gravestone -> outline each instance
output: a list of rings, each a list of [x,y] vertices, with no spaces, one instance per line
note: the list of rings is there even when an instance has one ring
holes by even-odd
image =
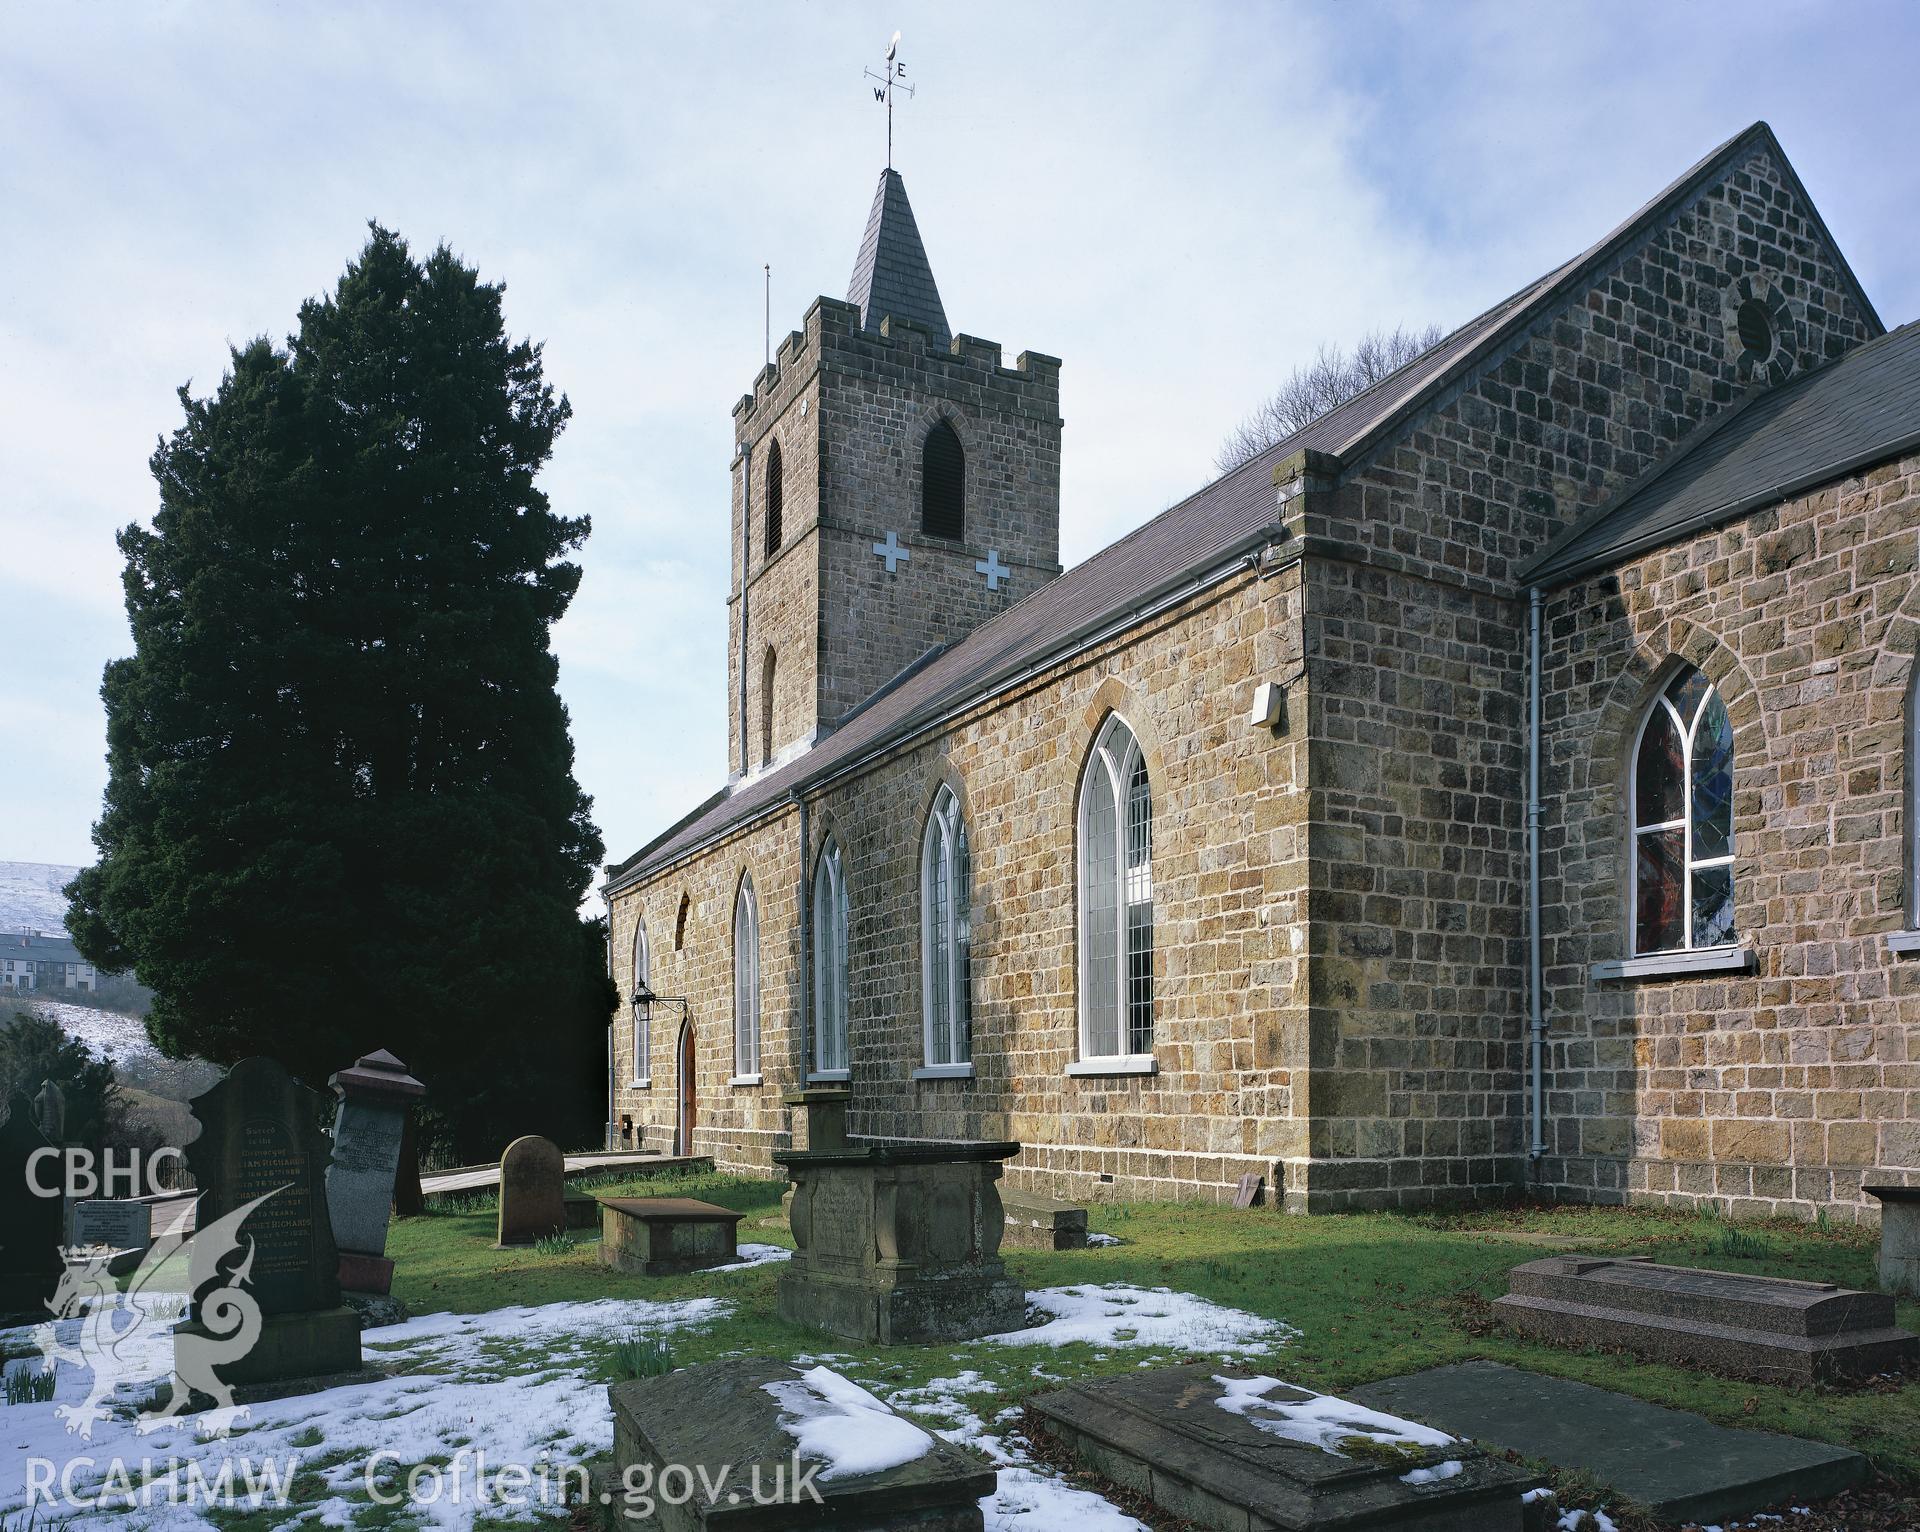
[[[36,1323],[49,1318],[48,1300],[52,1298],[63,1274],[63,1201],[58,1188],[62,1169],[56,1155],[35,1153],[56,1148],[37,1125],[33,1104],[22,1093],[14,1093],[6,1103],[4,1120],[0,1120],[0,1324]],[[54,1187],[50,1195],[41,1195],[37,1185]]]
[[[1264,1199],[1264,1177],[1256,1173],[1248,1172],[1239,1178],[1232,1204],[1235,1209],[1244,1210],[1260,1206]]]
[[[774,1153],[796,1185],[788,1216],[796,1251],[776,1286],[779,1317],[868,1343],[948,1342],[1013,1329],[1024,1321],[1025,1292],[1008,1277],[998,1254],[1005,1229],[1005,1213],[995,1185],[1002,1161],[1019,1153],[1018,1142],[847,1145],[843,1124],[845,1093],[808,1091],[808,1142],[846,1146]]]
[[[1607,1389],[1485,1361],[1473,1360],[1354,1388],[1353,1399],[1378,1410],[1414,1417],[1444,1431],[1560,1468],[1584,1471],[1668,1523],[1716,1523],[1744,1517],[1787,1499],[1799,1503],[1826,1498],[1867,1480],[1871,1467],[1859,1452],[1818,1442],[1717,1425],[1698,1415],[1655,1405]]]
[[[982,1532],[981,1499],[995,1490],[996,1470],[908,1421],[882,1402],[824,1368],[804,1370],[771,1359],[731,1358],[609,1387],[614,1423],[613,1463],[594,1490],[612,1496],[605,1522],[622,1532],[644,1526],[655,1532],[701,1532],[731,1528],[754,1532],[803,1526],[816,1532],[872,1532],[881,1528],[931,1532]],[[621,1497],[621,1482],[659,1486],[652,1520],[641,1520]],[[860,1458],[828,1456],[835,1446]]]
[[[390,1052],[380,1050],[360,1058],[352,1068],[335,1073],[329,1081],[339,1098],[331,1158],[325,1178],[328,1207],[338,1249],[340,1285],[350,1291],[382,1295],[390,1293],[394,1263],[384,1255],[399,1160],[408,1114],[425,1089]]]
[[[1862,1188],[1882,1203],[1878,1273],[1881,1284],[1888,1293],[1920,1299],[1920,1186],[1870,1185]]]
[[[1920,1354],[1920,1337],[1894,1326],[1893,1298],[1819,1283],[1660,1265],[1643,1258],[1558,1256],[1526,1263],[1510,1270],[1510,1292],[1493,1305],[1511,1328],[1535,1338],[1562,1344],[1625,1349],[1647,1357],[1788,1385],[1892,1371]]]
[[[1010,1247],[1053,1250],[1079,1249],[1087,1246],[1087,1212],[1086,1208],[1024,1190],[1001,1187],[999,1193],[1005,1216],[1004,1245]]]
[[[1141,1370],[1079,1382],[1029,1401],[1048,1433],[1092,1471],[1186,1521],[1221,1532],[1273,1529],[1295,1532],[1382,1526],[1398,1532],[1521,1532],[1523,1494],[1538,1478],[1466,1441],[1335,1398],[1204,1364]]]
[[[34,1101],[34,1112],[40,1130],[53,1145],[65,1144],[65,1125],[66,1111],[64,1093],[57,1083],[50,1079],[42,1083]]]
[[[537,1136],[524,1136],[512,1142],[501,1155],[499,1171],[498,1217],[496,1249],[530,1245],[547,1236],[565,1232],[567,1225],[564,1177],[564,1155],[549,1139]]]
[[[74,1202],[71,1214],[71,1244],[84,1247],[103,1246],[118,1251],[144,1251],[152,1244],[152,1204],[140,1201],[117,1199],[91,1199]]]
[[[201,1130],[184,1151],[199,1188],[193,1268],[195,1287],[192,1317],[175,1330],[176,1391],[192,1382],[183,1345],[202,1357],[227,1351],[226,1313],[205,1307],[214,1292],[233,1293],[233,1273],[212,1270],[216,1252],[200,1249],[223,1219],[260,1200],[237,1226],[236,1260],[250,1244],[252,1253],[241,1290],[259,1306],[259,1338],[241,1355],[222,1360],[216,1373],[227,1386],[277,1383],[283,1380],[355,1372],[361,1367],[359,1318],[341,1302],[337,1253],[328,1213],[324,1178],[331,1145],[321,1126],[322,1098],[270,1058],[254,1057],[237,1062],[221,1081],[189,1103]]]
[[[742,1213],[690,1198],[609,1198],[600,1199],[602,1223],[600,1262],[615,1269],[648,1276],[675,1274],[737,1260],[736,1233]]]

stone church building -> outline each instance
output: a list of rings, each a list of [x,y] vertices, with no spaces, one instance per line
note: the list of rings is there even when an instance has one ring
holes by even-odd
[[[854,1133],[903,1140],[1020,1139],[1011,1180],[1073,1197],[1220,1198],[1253,1171],[1296,1212],[1532,1193],[1871,1218],[1862,1180],[1920,1181],[1920,929],[1908,788],[1920,605],[1920,325],[1888,333],[1767,125],[1757,124],[1705,158],[1600,242],[1455,332],[1419,359],[1069,571],[1059,568],[1060,361],[952,332],[899,175],[882,176],[846,302],[820,297],[733,410],[728,786],[607,874],[616,980],[630,1000],[613,1028],[612,1136],[760,1172],[799,1129],[785,1095],[807,1081],[850,1081]]]

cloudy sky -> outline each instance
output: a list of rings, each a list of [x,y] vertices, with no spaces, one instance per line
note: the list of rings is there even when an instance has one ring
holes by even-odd
[[[153,510],[148,454],[178,419],[177,386],[213,387],[234,343],[291,329],[300,300],[330,287],[377,218],[424,250],[443,240],[506,288],[512,330],[545,341],[549,375],[576,409],[546,481],[560,509],[593,518],[581,596],[555,637],[585,785],[614,859],[627,854],[724,780],[729,411],[761,360],[761,264],[772,263],[775,334],[795,326],[815,293],[843,295],[883,154],[884,121],[861,76],[898,26],[917,95],[900,108],[896,151],[954,328],[1064,358],[1063,557],[1070,565],[1200,485],[1231,425],[1315,346],[1394,323],[1456,325],[1587,245],[1715,145],[1760,117],[1770,120],[1887,322],[1920,317],[1920,162],[1911,106],[1920,9],[1902,4],[1047,4],[724,4],[19,4],[0,0],[0,702],[0,859],[84,863],[104,777],[100,666],[128,649],[113,532]]]

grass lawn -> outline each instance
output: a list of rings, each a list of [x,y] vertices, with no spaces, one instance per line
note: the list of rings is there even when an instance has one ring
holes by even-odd
[[[1731,1226],[1701,1217],[1628,1209],[1490,1209],[1447,1214],[1290,1216],[1191,1205],[1094,1204],[1090,1224],[1124,1243],[1074,1252],[1006,1251],[1008,1267],[1029,1289],[1108,1282],[1171,1287],[1290,1324],[1302,1332],[1257,1366],[1295,1383],[1330,1392],[1433,1365],[1481,1357],[1569,1377],[1700,1412],[1715,1421],[1852,1444],[1897,1478],[1920,1479],[1920,1378],[1856,1390],[1796,1389],[1721,1378],[1610,1353],[1560,1349],[1506,1336],[1486,1311],[1512,1265],[1553,1252],[1555,1240],[1577,1238],[1597,1250],[1650,1256],[1660,1261],[1873,1288],[1876,1232],[1780,1224]],[[591,1233],[563,1252],[495,1251],[491,1199],[473,1198],[462,1208],[398,1222],[387,1247],[397,1266],[394,1291],[416,1315],[613,1296],[673,1299],[712,1295],[732,1304],[731,1315],[707,1329],[672,1336],[673,1361],[682,1365],[731,1354],[836,1356],[838,1369],[892,1395],[971,1369],[985,1385],[967,1402],[983,1420],[1060,1378],[1136,1368],[1151,1352],[1077,1345],[1060,1348],[980,1345],[870,1349],[779,1321],[773,1313],[779,1263],[726,1273],[643,1280],[601,1268]],[[607,1193],[693,1195],[744,1211],[741,1242],[791,1244],[778,1202],[785,1183],[707,1175],[597,1183]],[[1898,1323],[1920,1330],[1920,1304],[1902,1303]]]

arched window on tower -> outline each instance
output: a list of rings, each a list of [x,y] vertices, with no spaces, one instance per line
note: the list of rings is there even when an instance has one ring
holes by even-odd
[[[775,693],[777,663],[775,649],[770,645],[765,652],[762,671],[760,734],[760,760],[763,765],[772,759],[774,741]]]
[[[781,547],[783,537],[784,474],[782,453],[778,440],[772,440],[769,446],[764,473],[765,481],[765,544],[763,557],[770,558]]]
[[[1142,752],[1130,727],[1117,714],[1109,717],[1096,739],[1081,787],[1079,811],[1080,1056],[1082,1060],[1144,1060],[1152,1054],[1154,1030],[1154,906],[1151,790]]]
[[[924,1062],[928,1068],[958,1070],[971,1060],[971,864],[967,832],[956,794],[944,784],[937,795],[925,829],[921,862],[921,882]]]
[[[1631,804],[1634,947],[1635,955],[1725,946],[1734,940],[1732,781],[1733,737],[1727,711],[1713,686],[1695,667],[1684,666],[1654,699],[1642,720],[1635,746]]]
[[[814,1032],[811,1074],[815,1079],[845,1079],[848,1071],[848,901],[842,856],[836,841],[829,839],[819,858],[813,882],[812,909]]]
[[[964,450],[957,434],[950,423],[943,419],[933,426],[923,442],[921,471],[922,529],[926,535],[957,540],[964,536],[964,513],[966,468]]]

